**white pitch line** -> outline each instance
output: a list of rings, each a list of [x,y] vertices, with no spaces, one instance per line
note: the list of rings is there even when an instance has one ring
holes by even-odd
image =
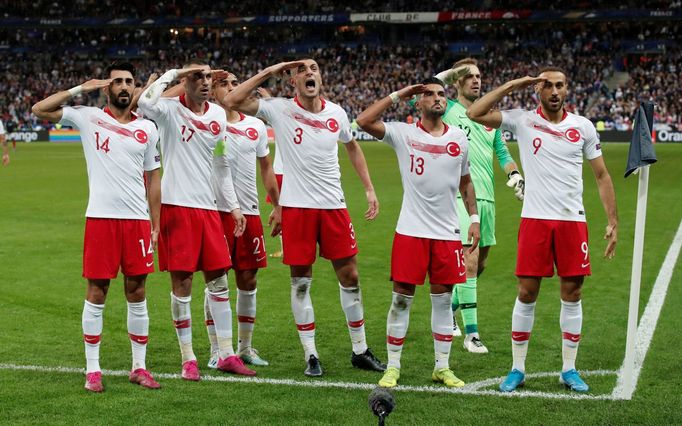
[[[442,394],[492,396],[512,398],[527,398],[532,397],[548,399],[589,400],[613,400],[613,396],[608,394],[596,395],[569,393],[557,393],[521,390],[516,392],[506,393],[491,389],[482,390],[482,388],[499,384],[505,377],[498,377],[468,384],[464,388],[454,389],[439,386],[398,386],[392,390],[400,392],[435,393]],[[359,390],[373,390],[377,385],[373,383],[340,382],[320,381],[305,381],[289,379],[279,379],[265,378],[204,375],[201,379],[205,381],[251,384],[263,384],[319,388],[329,388]],[[21,365],[5,363],[0,364],[0,370],[31,371],[84,374],[83,368],[63,367],[53,367],[33,365]],[[582,376],[600,376],[616,374],[616,371],[609,370],[581,371]],[[102,373],[106,376],[127,377],[130,371],[120,370],[103,370]],[[181,379],[180,374],[162,373],[154,373],[156,379]],[[557,372],[527,374],[527,378],[559,377]]]
[[[633,375],[633,388],[631,392],[627,392],[624,388],[623,371],[624,373],[624,364],[619,370],[617,382],[612,394],[613,399],[624,399],[629,400],[636,389],[639,376],[647,353],[650,346],[667,293],[674,269],[682,247],[682,221],[681,221],[676,234],[671,244],[660,270],[654,285],[644,312],[639,322],[637,334]]]

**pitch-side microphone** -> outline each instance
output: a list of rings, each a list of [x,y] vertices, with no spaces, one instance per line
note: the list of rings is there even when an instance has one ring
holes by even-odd
[[[379,419],[378,424],[379,426],[383,426],[386,418],[392,411],[395,406],[395,400],[393,395],[387,388],[377,387],[370,393],[368,401],[369,407],[372,411]]]

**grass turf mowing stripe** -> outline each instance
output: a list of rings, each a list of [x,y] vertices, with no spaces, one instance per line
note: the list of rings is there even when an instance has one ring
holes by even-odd
[[[401,392],[424,393],[453,394],[527,398],[562,399],[613,400],[613,396],[608,394],[596,395],[577,394],[572,392],[560,393],[533,391],[521,391],[506,393],[483,388],[499,384],[505,377],[498,377],[470,383],[464,387],[458,389],[435,386],[398,386],[392,390]],[[319,388],[334,388],[358,390],[370,390],[378,386],[372,383],[337,382],[308,380],[304,381],[291,379],[275,379],[246,377],[203,375],[201,380],[206,381],[252,384],[263,384]],[[23,365],[4,363],[0,365],[0,370],[29,371],[36,371],[54,373],[61,373],[84,374],[84,369],[71,367],[55,367],[32,365]],[[616,371],[609,370],[581,371],[582,376],[600,376],[616,374]],[[105,370],[101,370],[104,376],[127,377],[130,371],[122,370]],[[526,375],[527,378],[558,377],[558,372],[540,372]],[[154,373],[155,379],[181,379],[180,374],[164,373]]]
[[[616,385],[612,394],[615,399],[631,399],[633,394],[636,389],[638,380],[644,361],[652,340],[663,305],[676,263],[682,247],[682,221],[681,221],[676,234],[671,244],[664,261],[661,267],[643,314],[640,320],[637,330],[637,338],[635,344],[635,352],[633,389],[630,391],[625,389],[623,379],[624,365],[620,368]]]

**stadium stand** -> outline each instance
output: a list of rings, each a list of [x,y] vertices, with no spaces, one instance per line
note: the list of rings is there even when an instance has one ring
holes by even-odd
[[[566,69],[571,79],[568,103],[571,110],[586,116],[606,129],[627,130],[638,101],[642,98],[652,99],[658,106],[656,121],[665,128],[682,131],[682,119],[678,102],[681,94],[680,73],[682,58],[679,42],[681,29],[679,20],[651,19],[642,21],[585,23],[578,21],[529,22],[471,21],[414,25],[375,23],[347,25],[235,25],[219,27],[122,27],[105,31],[88,27],[4,28],[0,33],[0,119],[18,129],[36,129],[45,125],[30,114],[30,105],[58,89],[71,87],[86,79],[99,77],[103,68],[113,60],[127,59],[137,64],[142,82],[151,73],[178,66],[193,52],[205,57],[214,67],[224,67],[241,77],[249,76],[268,65],[287,58],[311,56],[319,60],[325,75],[325,95],[342,104],[352,119],[378,96],[383,96],[406,84],[417,82],[451,65],[456,59],[470,55],[478,57],[484,74],[483,89],[498,85],[511,78],[535,73],[541,66],[552,64]],[[133,4],[82,1],[74,1],[70,16],[87,13],[97,17],[113,7],[114,15],[183,14],[199,13],[208,2],[142,2]],[[53,2],[2,2],[3,16],[52,16]],[[531,107],[535,104],[531,91],[526,91],[506,98],[500,108]],[[405,120],[413,113],[407,105],[402,105],[385,116],[389,120]],[[286,7],[299,8],[299,2],[279,2],[277,12],[293,13]],[[272,82],[271,89],[277,94],[289,94],[285,82]],[[679,2],[654,2],[649,8],[679,8]],[[75,100],[87,104],[102,104],[96,95]],[[443,8],[441,1],[425,2],[428,11]],[[266,12],[265,2],[256,2],[251,12]],[[485,8],[486,2],[475,2],[470,8]],[[408,5],[396,1],[391,5],[399,10]],[[613,2],[598,2],[594,6],[614,6]],[[529,2],[513,2],[518,9]],[[35,9],[34,4],[42,5],[41,11]],[[325,7],[323,1],[315,7]]]

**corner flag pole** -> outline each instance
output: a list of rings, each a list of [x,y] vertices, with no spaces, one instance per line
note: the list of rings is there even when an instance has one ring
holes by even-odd
[[[648,190],[649,170],[649,165],[656,161],[651,138],[653,127],[653,103],[647,102],[641,104],[637,112],[633,134],[629,151],[625,177],[634,172],[639,172],[638,189],[632,266],[625,356],[620,377],[622,381],[622,393],[619,397],[629,400],[631,399],[638,381],[638,375],[635,371],[637,340],[638,317],[644,242]]]

